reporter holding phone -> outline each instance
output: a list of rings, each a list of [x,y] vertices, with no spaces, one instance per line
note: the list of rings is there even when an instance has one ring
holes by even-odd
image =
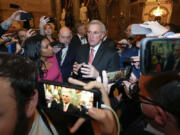
[[[2,36],[11,26],[14,21],[24,21],[26,20],[21,20],[20,15],[21,12],[26,12],[22,10],[17,10],[19,11],[16,11],[8,18],[0,24],[0,36]]]
[[[55,28],[54,24],[49,22],[51,20],[47,17],[43,16],[40,18],[40,25],[39,23],[40,27],[40,34],[47,37],[50,41],[50,42],[54,42],[56,40],[53,38],[54,28],[55,30],[54,26]]]
[[[58,65],[58,62],[55,55],[54,55],[52,47],[50,46],[50,42],[46,37],[39,35],[34,35],[36,36],[29,37],[24,43],[24,56],[28,58],[29,58],[34,61],[38,69],[39,76],[39,80],[49,80],[58,82],[62,82],[62,75],[61,70]]]

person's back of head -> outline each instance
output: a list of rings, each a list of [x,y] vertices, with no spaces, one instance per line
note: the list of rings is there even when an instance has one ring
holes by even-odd
[[[85,36],[87,33],[86,25],[82,23],[80,23],[80,22],[76,24],[76,30],[77,34],[79,34],[81,36]]]
[[[37,72],[36,67],[33,62],[29,59],[19,56],[15,55],[11,55],[4,53],[0,53],[0,77],[3,77],[8,79],[11,83],[12,87],[16,90],[21,92],[24,93],[25,96],[31,95],[33,94],[32,90],[36,88],[37,84]],[[27,100],[26,98],[25,100]],[[28,94],[25,94],[26,93]]]
[[[1,117],[2,118],[0,128],[0,134],[4,134],[8,135],[15,134],[13,135],[23,134],[27,133],[28,130],[30,125],[30,119],[35,116],[34,115],[38,100],[37,92],[36,87],[37,89],[37,76],[36,67],[31,60],[25,58],[20,56],[15,55],[11,55],[4,53],[0,53],[0,82],[1,86],[0,91],[0,99],[1,97],[0,105],[1,111],[5,111],[6,115],[2,114]]]
[[[25,40],[24,45],[25,52],[24,53],[25,57],[29,58],[34,61],[38,59],[40,59],[41,53],[41,44],[42,40],[46,38],[45,36],[37,35],[30,37],[29,38]]]

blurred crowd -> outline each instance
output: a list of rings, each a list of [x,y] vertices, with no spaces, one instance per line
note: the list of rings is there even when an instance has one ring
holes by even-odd
[[[104,24],[98,20],[91,20],[88,25],[81,23],[77,23],[75,28],[77,32],[73,33],[71,29],[65,26],[61,27],[58,31],[58,34],[55,33],[56,26],[50,17],[42,16],[39,22],[39,29],[27,29],[23,28],[17,29],[12,29],[11,27],[14,21],[26,21],[28,16],[26,11],[18,10],[0,24],[0,99],[0,118],[0,134],[7,135],[56,135],[60,134],[113,135],[117,134],[126,135],[180,135],[180,90],[180,76],[177,72],[148,76],[142,75],[140,67],[140,52],[141,40],[147,37],[166,38],[180,38],[180,35],[177,30],[175,25],[170,24],[162,25],[157,22],[152,21],[144,22],[136,27],[132,24],[128,25],[125,34],[125,38],[117,42],[112,40]],[[112,108],[118,114],[118,120],[110,110],[95,107],[88,109],[88,114],[92,119],[79,118],[52,110],[54,109],[47,109],[46,103],[43,102],[44,94],[39,82],[43,80],[78,85],[82,86],[85,90],[97,89],[101,92],[103,104]],[[123,69],[131,69],[130,76],[125,80],[120,79],[114,83],[108,83],[107,73],[120,70]],[[73,107],[68,93],[64,92],[62,96],[64,112],[78,113],[67,108]],[[176,64],[173,68],[179,71],[180,67],[180,47],[176,47]],[[154,68],[160,73],[161,69],[157,64],[159,59],[158,56],[153,56],[153,62],[158,66]],[[119,134],[118,121],[121,125]],[[22,17],[24,13],[27,17]]]

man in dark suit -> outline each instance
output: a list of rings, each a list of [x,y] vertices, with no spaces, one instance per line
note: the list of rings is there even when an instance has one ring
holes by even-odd
[[[71,43],[72,35],[72,34],[71,30],[67,27],[62,27],[59,32],[59,41],[60,43],[64,43],[65,45],[65,46],[61,51],[56,54],[58,60],[59,66],[60,66],[63,78],[63,82],[67,82],[67,78],[69,77],[71,73],[73,68],[73,64],[75,61],[76,54],[77,48],[75,44]]]
[[[88,28],[88,34],[87,32],[88,40],[88,44],[85,45],[78,49],[78,51],[75,64],[73,66],[73,72],[78,76],[79,73],[82,73],[82,78],[78,77],[76,78],[79,79],[86,80],[88,81],[92,79],[96,79],[100,74],[103,71],[101,70],[106,70],[107,72],[112,71],[118,70],[119,68],[119,57],[115,49],[104,44],[102,41],[104,37],[105,33],[105,27],[103,23],[97,20],[93,20],[89,23]],[[78,70],[80,69],[80,71],[78,74]]]
[[[76,113],[80,112],[80,111],[76,106],[71,103],[71,99],[69,91],[67,90],[68,91],[63,91],[62,96],[62,102],[59,104],[58,104],[61,110],[63,110],[63,112]]]
[[[77,34],[74,35],[71,41],[74,45],[79,46],[87,44],[87,37],[86,36],[87,32],[86,25],[82,23],[78,23],[76,26]]]

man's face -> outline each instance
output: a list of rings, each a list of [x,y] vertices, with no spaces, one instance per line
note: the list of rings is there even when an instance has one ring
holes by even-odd
[[[131,25],[129,25],[125,31],[125,33],[128,38],[132,36],[131,31]]]
[[[85,25],[83,25],[78,28],[78,33],[83,36],[85,36],[87,33],[87,29]]]
[[[90,46],[93,47],[94,47],[100,43],[101,43],[102,40],[104,36],[104,32],[101,31],[100,26],[101,25],[96,24],[92,24],[90,25],[89,25],[87,34],[88,36],[88,41]]]
[[[50,25],[47,25],[45,29],[44,30],[45,35],[48,35],[46,36],[52,35],[53,30],[52,29]]]
[[[18,32],[18,36],[21,41],[24,41],[26,38],[26,31],[23,30]]]
[[[63,102],[66,104],[68,104],[70,101],[70,96],[65,94],[63,94],[62,97]]]
[[[65,44],[69,44],[71,41],[72,36],[71,35],[71,31],[67,29],[63,28],[65,29],[60,30],[59,35],[59,40],[60,42]]]
[[[176,45],[174,49],[174,54],[175,58],[179,58],[180,56],[180,45]]]

